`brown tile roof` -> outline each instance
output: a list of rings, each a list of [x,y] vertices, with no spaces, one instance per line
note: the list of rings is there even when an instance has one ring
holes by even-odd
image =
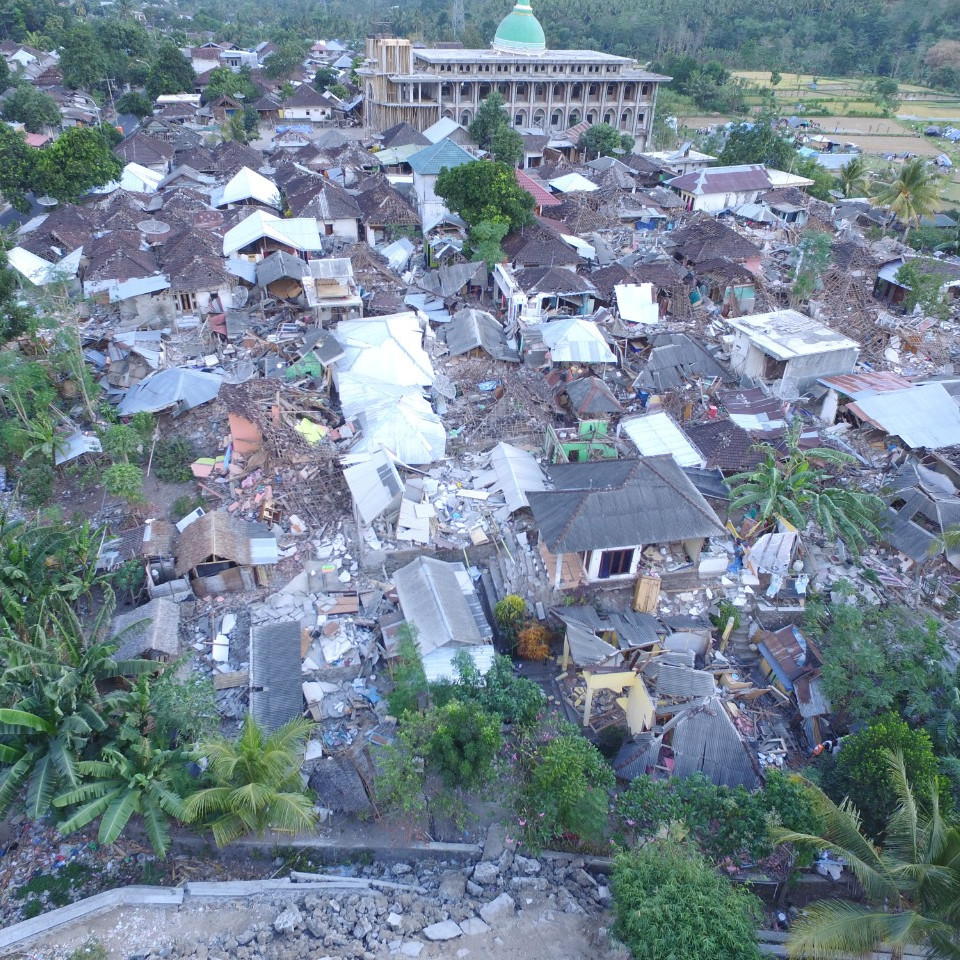
[[[283,107],[309,107],[326,106],[327,102],[316,89],[306,83],[304,83],[297,87],[293,94],[283,102]]]
[[[343,188],[327,179],[321,178],[322,182],[319,190],[311,190],[294,197],[288,197],[288,202],[292,215],[296,217],[311,217],[323,221],[347,219],[361,219],[362,212],[354,197],[350,196]]]
[[[741,262],[758,257],[760,249],[730,228],[708,215],[701,215],[687,225],[669,234],[666,241],[683,260],[696,265],[703,261],[725,258],[736,262]]]
[[[529,294],[538,293],[543,294],[550,293],[562,295],[593,292],[594,288],[592,283],[586,278],[562,267],[528,267],[516,275],[516,281],[524,291]]]
[[[361,211],[364,222],[372,226],[397,225],[420,225],[421,221],[418,213],[389,183],[385,178],[377,178],[373,184],[354,196]]]
[[[638,282],[636,275],[633,271],[620,264],[616,263],[589,273],[589,279],[596,289],[598,297],[607,303],[611,303],[615,295],[614,287],[618,284],[634,284]]]
[[[127,163],[136,163],[146,166],[153,165],[172,160],[175,151],[171,144],[142,132],[138,131],[123,141],[114,148],[113,152]]]
[[[759,164],[746,164],[735,166],[706,168],[673,178],[669,183],[672,189],[698,195],[734,193],[742,191],[767,190],[773,186],[764,167]]]
[[[718,469],[725,473],[735,473],[748,470],[764,461],[764,454],[755,448],[756,440],[746,431],[729,420],[716,419],[682,426],[684,432],[697,449],[704,455],[709,469]]]
[[[429,146],[430,142],[423,134],[406,122],[401,122],[389,128],[381,133],[380,138],[382,146],[386,148],[409,145]]]
[[[519,266],[551,266],[576,265],[581,261],[576,251],[565,243],[556,233],[538,223],[514,232],[505,237],[502,243],[502,248],[510,262]]]

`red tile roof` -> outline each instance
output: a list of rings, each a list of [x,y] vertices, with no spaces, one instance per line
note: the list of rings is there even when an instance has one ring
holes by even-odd
[[[519,169],[515,169],[515,174],[518,185],[533,196],[537,206],[544,207],[558,206],[563,202],[551,193],[541,184]]]

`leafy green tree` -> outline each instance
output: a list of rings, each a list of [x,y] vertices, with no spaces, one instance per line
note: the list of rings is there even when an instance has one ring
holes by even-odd
[[[191,64],[174,44],[168,40],[163,42],[158,48],[146,80],[146,93],[155,100],[159,95],[193,92],[195,81],[195,74]]]
[[[837,179],[837,187],[845,198],[860,197],[866,196],[868,191],[868,171],[862,154],[854,157],[846,164],[841,167]]]
[[[143,503],[143,471],[139,466],[124,462],[114,464],[105,470],[102,477],[104,490],[111,496],[122,498],[131,506]]]
[[[791,141],[785,138],[773,125],[773,117],[768,114],[761,114],[751,123],[737,124],[730,132],[717,161],[722,165],[761,164],[776,169],[787,170],[796,162],[797,156]]]
[[[607,824],[608,792],[614,785],[614,773],[598,750],[571,724],[552,715],[534,726],[521,729],[516,748],[517,797],[515,805],[524,839],[531,849],[539,849],[567,834],[593,845],[601,840]]]
[[[854,553],[866,544],[865,534],[880,536],[878,522],[884,503],[876,496],[838,485],[829,470],[814,465],[813,460],[840,466],[851,461],[851,455],[829,448],[802,450],[799,446],[799,419],[785,437],[786,452],[782,455],[770,445],[764,445],[765,461],[751,470],[729,478],[731,493],[731,510],[746,509],[756,518],[758,532],[781,516],[800,529],[805,529],[810,521],[815,522],[829,539],[840,538]]]
[[[124,744],[122,749],[112,745],[103,749],[99,759],[81,761],[77,766],[79,776],[85,781],[74,789],[63,792],[53,800],[53,806],[65,812],[66,818],[59,826],[60,833],[67,835],[83,828],[100,817],[98,840],[101,844],[113,844],[121,835],[134,815],[139,815],[155,854],[163,860],[170,846],[168,822],[171,817],[182,820],[186,817],[185,803],[173,786],[174,768],[181,768],[187,759],[183,751],[157,749],[147,738],[140,738],[134,742]]]
[[[122,163],[111,151],[108,143],[99,130],[88,127],[72,127],[62,133],[54,143],[42,149],[37,160],[34,180],[36,189],[63,202],[76,202],[82,194],[94,187],[101,186],[116,179],[122,169]]]
[[[302,69],[306,54],[306,44],[296,40],[292,39],[280,44],[266,59],[263,69],[265,74],[272,79],[288,79]]]
[[[109,76],[106,53],[92,26],[84,23],[79,23],[67,32],[63,48],[60,53],[60,66],[65,85],[71,88],[93,91]]]
[[[918,305],[925,315],[942,320],[948,320],[951,312],[951,299],[944,288],[944,275],[924,270],[917,260],[907,260],[900,267],[895,275],[896,282],[908,289],[903,304],[907,313],[912,313]]]
[[[468,236],[468,252],[469,258],[484,261],[489,270],[504,260],[505,254],[501,246],[501,242],[508,231],[507,223],[486,220],[478,223],[471,227]]]
[[[874,607],[859,603],[835,602],[826,607],[813,603],[808,608],[805,630],[821,647],[824,659],[822,673],[825,691],[840,722],[866,722],[891,710],[902,713],[916,724],[937,714],[942,692],[948,690],[950,677],[945,665],[946,649],[936,621],[931,618],[924,620],[908,607],[893,605]]]
[[[887,113],[892,112],[900,103],[899,86],[896,80],[890,77],[879,77],[872,81],[869,87],[869,91],[874,103]]]
[[[823,274],[831,262],[832,257],[831,252],[832,236],[824,231],[813,230],[805,233],[797,247],[793,275],[793,286],[791,290],[791,298],[797,303],[806,302],[819,289]]]
[[[854,802],[837,803],[811,785],[826,826],[815,834],[785,830],[774,831],[779,842],[804,847],[816,854],[825,849],[842,858],[856,876],[862,895],[856,903],[832,898],[809,903],[790,932],[788,947],[791,957],[867,956],[887,944],[893,957],[903,957],[906,944],[929,945],[932,957],[955,957],[960,946],[957,857],[960,852],[960,828],[955,821],[944,817],[935,779],[912,776],[903,755],[889,751],[878,759],[886,763],[891,806],[878,831],[886,838],[881,846],[869,838],[877,834],[864,831]],[[910,784],[926,784],[915,793]]]
[[[2,105],[4,120],[23,123],[26,129],[32,133],[39,133],[46,127],[59,127],[61,119],[60,110],[53,98],[47,94],[31,86],[25,84],[17,87],[7,98]]]
[[[331,67],[322,67],[317,70],[312,84],[318,92],[322,92],[339,82],[339,71]]]
[[[428,690],[428,685],[417,641],[416,627],[406,622],[398,630],[397,656],[392,670],[394,685],[394,689],[386,696],[391,715],[399,718],[410,712],[419,710]]]
[[[782,79],[782,75],[778,70],[774,69],[771,73],[770,78],[770,82],[771,86],[776,87],[781,83]]]
[[[156,746],[165,748],[174,745],[186,745],[211,736],[216,733],[219,723],[219,716],[213,684],[210,678],[192,671],[185,679],[179,676],[180,663],[168,665],[163,671],[149,686],[149,703],[147,713],[153,723],[148,733]]]
[[[228,67],[217,67],[211,71],[209,83],[204,92],[204,99],[206,103],[211,103],[223,94],[250,104],[254,103],[262,94],[262,90],[254,81],[252,71],[249,66],[242,66],[238,72],[234,72]]]
[[[497,133],[504,128],[510,129],[510,119],[504,107],[505,100],[499,92],[494,91],[480,104],[475,118],[470,125],[468,129],[471,140],[483,149],[488,149]]]
[[[216,737],[203,740],[197,747],[197,755],[207,761],[206,780],[210,783],[186,799],[184,812],[187,819],[210,827],[216,844],[220,847],[250,833],[261,836],[267,829],[290,834],[311,829],[316,821],[316,811],[303,787],[300,775],[305,745],[313,725],[303,718],[297,718],[267,736],[248,713],[237,741]]]
[[[141,120],[152,115],[153,111],[153,102],[145,95],[137,91],[131,91],[118,98],[115,105],[118,113],[132,114]]]
[[[125,464],[129,463],[131,457],[142,451],[143,440],[132,427],[119,424],[111,425],[105,432],[102,441],[104,451],[115,461],[119,461]]]
[[[443,168],[437,178],[435,189],[436,194],[444,200],[449,208],[460,215],[471,226],[487,221],[507,223],[512,230],[533,223],[534,197],[519,186],[512,168],[505,164],[484,160],[471,162],[453,169]]]
[[[902,756],[910,782],[929,784],[937,780],[938,763],[933,751],[931,738],[925,730],[912,728],[896,714],[890,713],[873,720],[866,728],[843,739],[839,751],[823,758],[819,781],[824,791],[836,804],[848,800],[859,812],[864,832],[879,842],[884,839],[884,832],[896,810],[899,799],[896,780],[888,760],[891,750]]]
[[[634,145],[634,139],[627,134],[623,134],[615,127],[606,123],[601,123],[590,126],[580,137],[578,143],[578,150],[588,159],[630,153]]]
[[[762,916],[760,900],[741,888],[736,888],[691,847],[668,839],[650,841],[638,850],[620,852],[615,862],[612,880],[614,918],[613,932],[627,946],[635,960],[717,960],[761,960],[755,932]]]
[[[0,92],[6,91],[11,82],[11,72],[5,58],[0,58],[1,63],[0,64]]]
[[[221,130],[225,140],[232,140],[245,145],[248,141],[248,135],[244,119],[243,112],[238,110],[234,112],[222,126]]]
[[[0,166],[0,190],[7,201],[17,210],[24,213],[29,211],[30,205],[25,195],[33,190],[34,168],[37,153],[27,145],[23,132],[13,130],[8,124],[0,124],[0,154],[3,158],[3,162]]]
[[[517,635],[527,616],[526,600],[516,594],[507,594],[497,602],[494,608],[494,619],[505,640],[512,646],[516,643]]]
[[[503,126],[491,138],[489,146],[490,152],[496,161],[512,167],[518,167],[523,160],[524,152],[524,144],[522,136],[515,130],[507,126]]]
[[[836,182],[834,176],[817,162],[814,158],[801,158],[795,157],[790,168],[790,172],[814,181],[805,188],[807,193],[817,199],[827,202],[832,202],[833,198],[831,192],[834,188]]]
[[[19,289],[19,275],[10,265],[5,251],[0,250],[0,345],[25,335],[35,333],[40,324],[40,319],[23,298]]]
[[[876,183],[875,202],[888,209],[904,227],[904,238],[908,237],[911,227],[918,225],[921,217],[935,212],[941,197],[942,177],[930,169],[928,160],[922,156],[905,161],[893,177]]]

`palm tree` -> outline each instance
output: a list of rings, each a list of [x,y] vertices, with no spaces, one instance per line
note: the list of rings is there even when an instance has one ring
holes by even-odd
[[[816,852],[827,850],[840,856],[855,874],[866,903],[826,899],[810,905],[789,934],[789,956],[811,960],[870,955],[882,944],[888,944],[894,959],[902,958],[907,944],[928,945],[931,959],[960,956],[960,871],[960,825],[943,817],[936,782],[930,784],[928,793],[919,799],[907,780],[903,756],[889,751],[886,757],[899,803],[886,828],[884,847],[878,847],[862,833],[858,811],[847,801],[837,807],[818,787],[810,786],[826,825],[821,837],[774,828],[776,843],[790,843]]]
[[[262,834],[269,829],[291,834],[312,828],[317,820],[311,799],[304,790],[300,776],[304,747],[313,725],[304,718],[296,718],[267,737],[252,717],[247,715],[237,741],[219,737],[201,742],[197,747],[198,756],[207,760],[207,774],[212,784],[189,797],[184,804],[188,820],[208,823],[218,846],[223,846],[248,833]]]
[[[868,173],[865,161],[862,156],[858,155],[851,159],[848,163],[841,167],[837,180],[840,191],[845,198],[864,196],[867,190],[867,179]]]
[[[771,445],[762,445],[765,461],[749,471],[731,477],[731,509],[747,509],[755,511],[759,531],[781,516],[802,531],[810,521],[816,522],[828,539],[840,538],[856,552],[866,544],[865,534],[880,536],[878,521],[883,504],[879,497],[838,485],[834,476],[825,468],[815,466],[810,462],[816,460],[834,465],[845,465],[854,459],[851,455],[831,448],[815,448],[804,451],[799,448],[799,421],[785,435],[786,455],[782,457]]]
[[[100,844],[110,844],[117,840],[134,814],[140,815],[155,853],[161,858],[165,857],[170,845],[168,822],[170,817],[185,821],[186,813],[183,799],[172,785],[175,768],[184,764],[187,758],[183,751],[157,749],[143,736],[134,742],[125,744],[122,750],[115,746],[105,747],[99,760],[78,763],[78,773],[89,780],[76,788],[62,793],[53,800],[53,806],[61,809],[83,804],[58,826],[64,836],[84,827],[97,817],[101,817],[98,838]]]
[[[904,242],[908,236],[911,228],[917,224],[921,217],[934,212],[941,199],[941,176],[930,171],[927,160],[921,157],[917,157],[904,162],[895,178],[885,182],[880,182],[874,200],[880,205],[888,208],[905,227]]]

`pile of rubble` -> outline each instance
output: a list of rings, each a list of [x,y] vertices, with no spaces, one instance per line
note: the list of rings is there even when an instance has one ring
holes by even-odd
[[[199,936],[147,954],[143,960],[179,960],[186,957],[217,956],[271,960],[294,960],[322,955],[331,959],[372,960],[376,956],[418,957],[431,942],[462,941],[465,947],[487,933],[504,932],[526,906],[546,904],[545,922],[553,919],[552,909],[559,913],[600,916],[610,903],[610,891],[605,881],[585,870],[583,859],[531,859],[506,849],[499,857],[464,866],[451,861],[383,864],[360,868],[348,867],[324,874],[294,873],[293,879],[314,886],[305,896],[275,901],[278,911],[272,923],[257,922],[235,935]],[[316,892],[317,883],[330,891]],[[461,948],[458,957],[470,952]]]

